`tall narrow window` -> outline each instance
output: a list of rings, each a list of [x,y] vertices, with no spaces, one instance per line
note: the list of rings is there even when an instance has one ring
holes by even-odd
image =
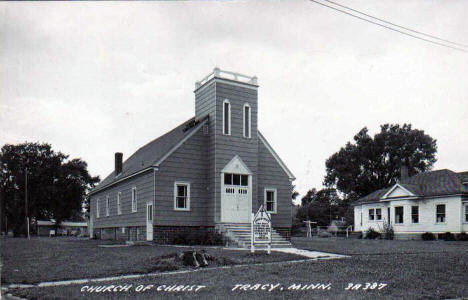
[[[375,220],[375,210],[373,209],[369,209],[369,220]]]
[[[466,205],[465,206],[465,222],[468,222],[468,204]]]
[[[445,222],[446,214],[445,208],[445,204],[440,204],[436,206],[436,222],[439,223],[443,223]]]
[[[136,212],[137,210],[137,189],[138,188],[134,187],[132,189],[132,212]]]
[[[417,206],[412,206],[411,209],[412,223],[419,223],[419,207]]]
[[[382,220],[382,217],[381,208],[376,208],[376,220]]]
[[[118,215],[122,214],[121,207],[121,194],[123,193],[119,192],[118,191],[117,198],[117,213]]]
[[[174,189],[174,209],[177,210],[181,210],[186,211],[190,210],[190,185],[189,183],[179,182],[175,182]]]
[[[244,137],[249,138],[250,138],[251,134],[251,117],[250,108],[249,104],[245,104],[244,107]]]
[[[226,135],[230,135],[231,133],[231,117],[230,102],[227,100],[226,99],[223,103],[223,134]]]
[[[268,188],[269,189],[265,189],[265,201],[264,203],[266,211],[270,213],[276,213],[277,211],[277,200],[276,189],[272,189]]]
[[[100,216],[100,210],[99,203],[100,199],[97,199],[96,202],[96,218],[99,218]]]
[[[109,216],[110,215],[109,200],[110,202],[109,197],[109,196],[107,196],[106,199],[106,216]]]
[[[402,224],[404,222],[404,218],[403,213],[404,211],[402,206],[398,207],[395,207],[395,224]]]

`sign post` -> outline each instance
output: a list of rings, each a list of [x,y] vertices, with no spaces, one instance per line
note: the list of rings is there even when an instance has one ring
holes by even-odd
[[[260,244],[267,245],[267,250],[269,255],[271,253],[272,229],[271,222],[271,218],[262,205],[252,219],[252,227],[251,250],[252,254],[255,250],[255,244]]]

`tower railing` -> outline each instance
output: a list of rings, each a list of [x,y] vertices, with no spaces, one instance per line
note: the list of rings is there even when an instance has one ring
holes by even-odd
[[[229,79],[246,83],[257,85],[259,79],[255,76],[250,76],[234,72],[222,70],[217,67],[215,67],[213,71],[209,74],[199,81],[195,82],[195,87],[196,89],[200,87],[214,77]]]

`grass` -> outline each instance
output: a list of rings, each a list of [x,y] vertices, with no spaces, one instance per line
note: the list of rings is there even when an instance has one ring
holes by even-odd
[[[307,249],[353,255],[347,259],[312,261],[283,265],[270,265],[239,267],[220,270],[209,270],[193,273],[177,274],[112,282],[100,282],[93,285],[132,284],[133,288],[129,292],[96,294],[96,293],[81,293],[82,285],[63,286],[52,288],[36,288],[15,290],[13,294],[24,297],[39,299],[80,299],[84,298],[98,299],[206,299],[298,299],[450,299],[468,296],[468,286],[466,282],[466,270],[468,270],[468,242],[422,241],[377,241],[331,238],[333,239],[293,239],[295,244]],[[161,292],[154,288],[144,292],[137,292],[133,289],[139,285],[175,285],[195,284],[207,286],[198,292]],[[236,284],[257,284],[279,284],[283,289],[278,288],[272,291],[231,291]],[[293,284],[317,284],[315,283],[331,284],[331,290],[311,290],[305,291],[287,290]],[[380,290],[345,290],[349,283],[367,283],[386,283],[386,287]]]
[[[1,283],[36,283],[44,281],[51,281],[86,278],[94,278],[118,275],[144,273],[175,270],[187,268],[180,261],[168,259],[184,251],[201,247],[184,248],[171,246],[139,246],[106,248],[98,247],[99,244],[111,244],[116,242],[95,240],[85,240],[73,238],[34,238],[30,240],[19,238],[2,238],[1,243]],[[304,257],[283,253],[273,253],[273,255],[250,255],[247,251],[227,250],[219,248],[206,248],[207,253],[217,258],[210,266],[230,265],[299,259]]]

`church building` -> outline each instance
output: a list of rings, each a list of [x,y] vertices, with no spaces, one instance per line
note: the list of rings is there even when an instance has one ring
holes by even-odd
[[[258,112],[258,89],[257,78],[216,69],[195,85],[195,116],[162,136],[146,144],[124,161],[122,153],[115,153],[115,169],[101,183],[90,192],[90,231],[93,236],[106,239],[145,240],[167,243],[180,232],[199,232],[218,231],[240,246],[247,246],[250,242],[250,224],[252,215],[262,204],[271,215],[274,241],[277,245],[289,244],[292,216],[292,184],[294,176],[257,128]]]

